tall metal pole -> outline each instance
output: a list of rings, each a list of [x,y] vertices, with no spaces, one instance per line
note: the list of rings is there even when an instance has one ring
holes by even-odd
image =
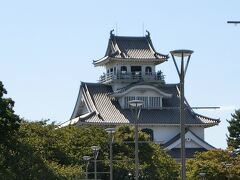
[[[137,108],[139,107],[135,106],[135,132],[134,130],[135,134],[135,180],[138,180],[139,176],[139,164],[138,149],[138,121],[137,123],[138,117],[138,111],[137,111],[138,109]]]
[[[184,97],[184,82],[185,76],[188,66],[191,55],[194,52],[190,50],[174,50],[176,51],[171,51],[171,53],[176,69],[180,79],[180,130],[181,148],[181,178],[182,180],[186,180],[186,161],[185,144],[185,116]],[[174,57],[174,56],[181,57],[181,60],[180,71],[179,68]],[[184,64],[184,57],[188,56],[186,57],[188,57],[186,64],[185,66]]]
[[[97,158],[95,154],[94,157],[94,179],[97,180],[97,165],[96,160]]]
[[[94,179],[97,180],[97,159],[100,148],[99,146],[92,146],[91,149],[93,150],[94,160]]]
[[[134,132],[135,148],[135,180],[138,180],[139,178],[139,161],[138,150],[139,152],[138,147],[138,121],[141,109],[141,108],[143,105],[143,101],[141,100],[133,100],[128,102],[130,106],[134,108],[134,122],[135,128]]]
[[[113,180],[113,158],[112,145],[113,141],[112,143],[113,139],[113,136],[111,131],[110,136],[110,180]]]
[[[109,139],[110,153],[110,180],[113,180],[113,140],[114,138],[113,133],[115,133],[115,128],[106,128],[105,130],[109,135],[110,133]]]
[[[88,165],[86,165],[86,171],[85,178],[88,179]]]
[[[83,160],[84,160],[86,164],[86,168],[85,175],[86,179],[88,179],[88,168],[89,162],[91,158],[90,156],[83,156]]]
[[[185,118],[184,101],[184,68],[184,57],[182,52],[181,63],[180,81],[180,127],[181,145],[181,165],[182,163],[181,174],[182,180],[185,180],[186,178],[186,168],[185,163],[186,165],[185,148]]]

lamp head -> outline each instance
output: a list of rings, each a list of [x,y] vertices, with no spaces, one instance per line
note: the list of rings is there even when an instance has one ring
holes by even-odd
[[[143,101],[141,100],[132,100],[128,102],[129,106],[133,107],[137,107],[137,108],[142,106],[143,105]]]
[[[199,176],[204,177],[206,174],[207,173],[201,172],[200,171]]]
[[[190,56],[194,51],[185,49],[182,49],[178,50],[170,51],[170,52],[172,56],[181,57],[183,56],[184,57]]]
[[[104,130],[108,133],[115,133],[115,128],[107,128]]]
[[[88,161],[92,158],[89,156],[83,156],[83,160],[86,161]]]
[[[101,149],[100,146],[93,146],[90,148],[94,151],[99,151]]]

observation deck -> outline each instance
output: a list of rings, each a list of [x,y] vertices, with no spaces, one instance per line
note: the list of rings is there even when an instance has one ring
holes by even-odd
[[[164,76],[160,70],[159,72],[155,73],[146,73],[140,72],[122,73],[114,73],[112,72],[108,73],[104,73],[104,74],[100,76],[99,82],[103,84],[110,84],[114,82],[135,82],[142,81],[155,82],[159,82],[164,84],[165,83]]]

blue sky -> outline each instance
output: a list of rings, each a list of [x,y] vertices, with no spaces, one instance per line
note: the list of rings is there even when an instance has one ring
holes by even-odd
[[[206,130],[205,139],[211,144],[219,148],[226,148],[227,121],[235,110],[239,108],[240,96],[239,70],[240,66],[238,55],[240,51],[240,27],[225,23],[229,20],[240,20],[239,8],[240,4],[238,0],[225,1],[221,0],[208,0],[194,1],[188,0],[150,1],[125,0],[99,1],[95,0],[81,1],[74,0],[64,1],[57,0],[45,1],[10,0],[0,2],[0,78],[8,92],[7,97],[11,97],[15,102],[15,110],[20,116],[30,120],[50,119],[51,121],[62,122],[69,119],[73,110],[79,90],[80,81],[91,82],[96,82],[104,69],[93,67],[92,60],[103,57],[105,53],[110,30],[115,29],[116,35],[143,36],[143,30],[149,30],[156,50],[161,53],[166,54],[175,49],[189,49],[194,50],[186,77],[186,97],[192,106],[221,106],[220,110],[202,110],[198,112],[221,120],[220,125]],[[167,83],[175,83],[179,81],[172,59],[157,67],[165,73]]]

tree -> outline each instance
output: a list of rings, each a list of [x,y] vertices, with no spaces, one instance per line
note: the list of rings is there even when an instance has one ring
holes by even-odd
[[[228,128],[229,134],[229,136],[227,138],[227,142],[229,147],[234,149],[235,150],[240,148],[240,108],[239,110],[235,110],[235,113],[230,115],[232,116],[231,120],[227,120],[227,121],[229,124]]]
[[[187,161],[187,175],[188,179],[195,180],[201,180],[200,173],[205,173],[205,179],[212,180],[216,180],[216,179],[220,180],[235,179],[240,179],[240,163],[239,165],[240,156],[233,156],[231,151],[218,149],[214,149],[216,150],[210,150],[205,152],[197,153],[195,156],[195,158]]]
[[[3,85],[1,81],[0,82],[0,145],[3,144],[11,144],[11,141],[14,136],[16,132],[19,128],[20,124],[20,120],[19,116],[15,115],[14,112],[13,108],[14,106],[14,101],[10,98],[4,98],[3,96],[8,93],[7,92]]]
[[[97,165],[97,171],[106,173],[98,173],[98,179],[109,179],[109,165],[109,142],[108,135],[104,127],[98,126],[85,126],[77,127],[71,126],[63,128],[57,129],[54,124],[48,125],[46,121],[36,122],[32,122],[22,121],[18,133],[17,140],[10,152],[6,146],[4,155],[0,155],[0,174],[3,179],[80,179],[85,177],[85,163],[82,157],[87,155],[92,157],[93,153],[90,147],[97,144],[101,147],[98,158]],[[140,172],[140,179],[144,180],[153,179],[159,180],[164,179],[176,179],[179,175],[179,167],[176,161],[171,158],[160,146],[152,143],[149,136],[143,132],[139,132],[139,141],[147,141],[150,143],[139,143]],[[134,128],[130,126],[120,126],[114,135],[113,152],[114,157],[113,170],[115,180],[129,180],[134,178]],[[94,166],[93,159],[90,159],[88,171],[90,180],[94,177]]]
[[[140,178],[138,179],[144,180],[155,179],[153,180],[177,179],[179,176],[179,164],[173,159],[157,144],[151,143],[151,138],[149,134],[139,131],[139,141],[144,143],[139,143],[139,160]],[[123,180],[121,179],[128,180],[133,179],[135,170],[134,167],[134,127],[130,126],[120,126],[117,130],[115,134],[115,141],[113,149],[114,153],[114,176],[116,180]]]
[[[79,179],[83,178],[82,162],[81,158],[77,152],[80,150],[75,147],[74,144],[79,137],[74,138],[73,136],[77,134],[77,128],[71,128],[55,129],[56,126],[46,124],[46,121],[32,122],[22,121],[17,136],[14,146],[10,148],[6,147],[3,149],[5,153],[0,155],[0,171],[1,179],[17,179],[21,180],[40,179]]]

